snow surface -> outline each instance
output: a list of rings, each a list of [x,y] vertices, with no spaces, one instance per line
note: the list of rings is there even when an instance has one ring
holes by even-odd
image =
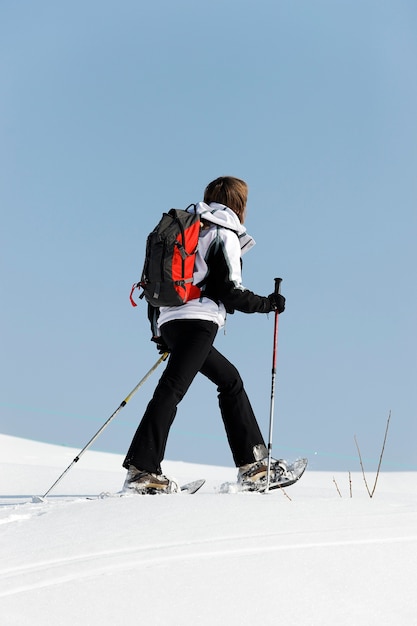
[[[80,451],[0,435],[0,624],[7,626],[74,626],[121,626],[127,624],[154,626],[246,625],[337,626],[413,626],[417,625],[417,502],[416,473],[381,473],[373,499],[368,497],[361,472],[351,474],[352,498],[348,474],[307,471],[302,480],[284,493],[256,494],[219,494],[221,483],[235,480],[235,469],[166,461],[163,470],[183,483],[204,476],[208,482],[196,495],[144,496],[90,500],[65,497],[120,490],[125,475],[119,455],[89,451],[75,464],[43,504],[32,503],[32,495],[43,495]],[[376,475],[367,475],[371,487]]]

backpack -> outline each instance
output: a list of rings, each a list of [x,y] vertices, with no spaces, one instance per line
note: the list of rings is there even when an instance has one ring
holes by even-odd
[[[139,298],[144,297],[149,304],[155,307],[181,305],[192,299],[200,297],[201,289],[193,283],[193,275],[195,259],[200,231],[200,217],[196,212],[196,205],[192,204],[186,209],[172,209],[165,213],[154,229],[147,237],[145,259],[140,281],[133,285],[130,296],[130,300],[133,306],[137,306],[132,297],[135,289],[144,289]],[[194,205],[194,212],[186,211]]]

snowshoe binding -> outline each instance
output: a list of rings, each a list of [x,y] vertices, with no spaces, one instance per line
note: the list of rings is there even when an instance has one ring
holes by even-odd
[[[122,491],[125,493],[134,493],[142,495],[153,494],[167,494],[179,492],[181,487],[174,481],[161,474],[152,473],[138,469],[134,466],[130,464]]]

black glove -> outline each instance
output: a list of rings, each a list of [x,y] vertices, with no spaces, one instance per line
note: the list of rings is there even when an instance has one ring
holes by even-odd
[[[171,352],[167,346],[161,336],[155,336],[150,340],[155,343],[159,353],[161,355],[167,352]]]
[[[285,310],[285,304],[286,300],[285,297],[278,293],[274,292],[268,296],[271,305],[271,309],[272,311],[276,311],[280,314],[281,313]]]

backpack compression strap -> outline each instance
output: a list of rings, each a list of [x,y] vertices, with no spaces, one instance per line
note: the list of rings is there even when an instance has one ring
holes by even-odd
[[[134,283],[131,290],[130,295],[130,301],[132,306],[135,307],[137,306],[137,303],[134,301],[133,296],[135,289],[140,289],[141,285],[141,283]],[[142,294],[143,295],[139,297],[141,297],[144,295]]]

